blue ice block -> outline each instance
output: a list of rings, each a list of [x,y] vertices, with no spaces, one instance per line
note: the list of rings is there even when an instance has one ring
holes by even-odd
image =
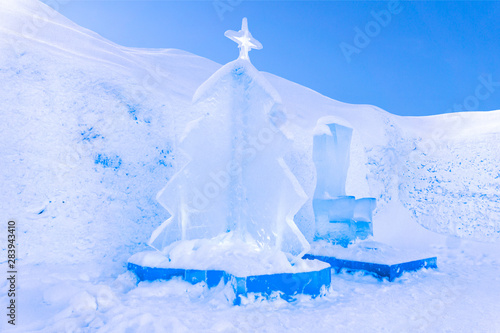
[[[335,197],[345,196],[345,186],[347,177],[347,173],[349,165],[350,148],[350,144],[352,133],[352,129],[347,127],[336,124],[327,124],[330,133],[315,135],[313,139],[313,160],[316,168],[317,176],[317,184],[313,198],[324,199]]]
[[[356,238],[356,224],[353,219],[356,199],[351,196],[343,196],[331,199],[313,199],[313,207],[315,214],[316,230],[315,235],[315,239],[322,239],[330,241],[333,243],[345,246],[351,241]]]
[[[353,218],[355,221],[362,222],[372,222],[372,215],[374,210],[376,206],[376,199],[374,198],[361,198],[356,200],[354,210],[354,214]]]
[[[132,263],[128,263],[127,269],[131,271],[138,277],[139,281],[169,280],[175,277],[180,277],[184,280],[193,284],[201,282],[205,282],[210,288],[218,285],[223,278],[225,282],[229,281],[229,277],[228,274],[220,270],[194,270],[188,269],[166,268],[151,267],[143,266]]]
[[[306,254],[303,259],[315,259],[330,263],[332,267],[337,273],[344,269],[348,272],[364,271],[380,278],[386,278],[391,282],[402,275],[405,272],[416,271],[423,268],[437,268],[437,257],[431,257],[393,264],[383,264],[371,262],[356,261],[352,260]]]
[[[336,244],[342,244],[345,246],[356,237],[356,226],[353,220],[355,204],[355,197],[345,195],[345,187],[349,165],[350,147],[350,143],[353,129],[333,123],[324,125],[323,132],[314,136],[313,141],[313,160],[316,168],[317,178],[317,182],[313,200],[313,208],[315,215],[316,230],[315,231],[315,239],[324,239]]]
[[[376,198],[362,198],[356,200],[355,205],[353,218],[356,222],[356,238],[363,239],[373,235],[372,215],[374,210],[376,206]]]
[[[400,276],[405,272],[414,271],[424,268],[437,268],[437,258],[428,254],[413,250],[401,250],[382,243],[371,241],[359,241],[345,248],[322,241],[311,243],[311,251],[303,257],[306,259],[316,259],[330,264],[333,269],[337,272],[341,270],[352,271],[363,271],[382,278],[387,278],[391,281]]]
[[[131,271],[137,276],[140,281],[171,280],[173,277],[182,276],[182,277],[186,274],[184,269],[161,268],[141,266],[133,263],[128,263],[127,269]]]

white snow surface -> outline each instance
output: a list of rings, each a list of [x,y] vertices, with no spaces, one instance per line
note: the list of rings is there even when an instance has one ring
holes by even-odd
[[[1,332],[258,332],[384,331],[393,332],[498,332],[500,328],[500,248],[499,244],[500,218],[500,111],[458,113],[419,118],[396,116],[373,106],[345,104],[326,97],[304,87],[268,73],[263,74],[280,95],[289,121],[284,129],[293,142],[293,149],[284,159],[310,199],[315,188],[315,173],[312,161],[312,132],[319,118],[334,117],[350,124],[354,130],[346,194],[359,197],[374,196],[378,204],[374,219],[374,239],[392,246],[429,251],[438,256],[438,269],[407,273],[391,284],[365,275],[334,274],[331,288],[317,299],[301,296],[291,304],[277,298],[266,300],[251,296],[236,308],[227,301],[230,290],[223,286],[212,289],[179,281],[137,282],[124,266],[131,255],[149,249],[145,244],[154,229],[170,216],[155,200],[155,195],[186,161],[176,147],[187,123],[201,116],[189,107],[196,88],[221,67],[217,62],[174,49],[136,49],[119,46],[75,24],[37,0],[0,0],[0,134],[1,219],[17,221],[18,319],[15,329],[1,319]],[[294,219],[308,240],[313,237],[312,207],[309,199]],[[8,281],[0,283],[0,304],[7,304]],[[6,258],[6,232],[1,233],[2,258]],[[1,261],[1,270],[7,272],[6,261]]]

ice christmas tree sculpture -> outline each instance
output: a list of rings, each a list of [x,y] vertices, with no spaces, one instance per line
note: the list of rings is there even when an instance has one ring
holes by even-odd
[[[152,235],[150,245],[159,250],[172,259],[180,247],[189,246],[189,253],[200,252],[198,258],[203,259],[206,251],[228,256],[239,253],[243,256],[251,257],[255,254],[256,261],[262,261],[262,252],[273,262],[285,259],[292,262],[299,260],[309,249],[308,243],[293,221],[293,217],[306,200],[306,195],[282,158],[287,149],[289,142],[280,129],[286,121],[279,95],[251,63],[247,54],[252,48],[261,49],[262,45],[249,34],[246,17],[239,32],[227,31],[224,35],[238,43],[240,50],[239,58],[222,67],[198,88],[193,98],[193,106],[205,116],[190,123],[179,147],[191,158],[189,162],[174,176],[157,196],[158,201],[172,214]]]

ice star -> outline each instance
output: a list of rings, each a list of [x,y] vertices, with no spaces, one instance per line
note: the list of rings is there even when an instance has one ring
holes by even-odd
[[[238,31],[238,32],[230,30],[226,31],[224,35],[237,43],[240,50],[239,58],[249,60],[248,52],[252,49],[262,49],[262,44],[254,38],[252,36],[248,29],[247,18],[243,18],[241,30]]]

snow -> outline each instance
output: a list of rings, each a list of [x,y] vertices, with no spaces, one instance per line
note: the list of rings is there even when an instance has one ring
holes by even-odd
[[[2,220],[13,219],[18,222],[19,320],[17,328],[8,327],[5,320],[0,321],[1,332],[169,332],[328,331],[469,331],[496,332],[500,326],[500,282],[499,209],[500,111],[458,113],[421,118],[399,117],[370,105],[354,105],[335,101],[309,89],[266,72],[262,75],[280,95],[287,121],[282,128],[294,146],[283,158],[309,199],[313,196],[316,178],[312,157],[312,134],[319,118],[326,117],[341,119],[353,130],[346,194],[377,199],[377,208],[373,216],[374,240],[396,247],[428,251],[438,256],[439,269],[409,273],[392,283],[363,275],[334,274],[331,288],[320,298],[299,297],[295,302],[249,298],[243,306],[235,307],[227,302],[225,286],[212,289],[179,281],[137,283],[124,266],[132,254],[151,249],[145,244],[151,234],[170,215],[155,199],[155,195],[187,161],[177,147],[187,124],[203,115],[189,106],[196,89],[222,66],[211,61],[179,50],[138,49],[121,47],[73,23],[36,0],[0,1],[0,151]],[[309,241],[314,237],[311,198],[294,217],[298,227]],[[7,282],[0,283],[0,304],[7,304]],[[0,233],[0,244],[6,244],[4,233]],[[0,263],[0,269],[6,272],[6,262]]]
[[[318,124],[314,130],[312,158],[316,169],[316,187],[313,200],[313,208],[315,219],[315,240],[322,239],[335,243],[346,245],[357,238],[365,238],[372,234],[372,213],[376,206],[376,198],[363,198],[356,200],[355,196],[346,196],[346,184],[349,168],[351,149],[352,128],[335,123],[325,123],[326,117],[318,119]]]
[[[289,150],[289,142],[280,130],[282,123],[275,122],[277,112],[281,112],[279,96],[247,59],[240,58],[225,65],[199,87],[193,99],[193,108],[204,116],[187,125],[188,130],[179,146],[189,161],[168,183],[157,196],[158,201],[173,215],[154,232],[149,243],[169,257],[169,251],[177,251],[184,241],[196,239],[211,239],[228,232],[233,234],[224,240],[238,244],[247,243],[278,252],[284,252],[297,261],[309,250],[309,244],[293,221],[293,217],[307,199],[301,187],[281,157]],[[203,256],[210,252],[201,246],[196,248],[198,260],[205,261]],[[218,267],[228,265],[225,271],[232,268],[222,255]],[[169,244],[177,241],[178,246],[170,249]],[[286,258],[284,253],[275,253],[279,257]],[[284,266],[272,264],[270,268]],[[239,260],[244,262],[244,257],[240,255]],[[214,239],[216,245],[220,240]]]

